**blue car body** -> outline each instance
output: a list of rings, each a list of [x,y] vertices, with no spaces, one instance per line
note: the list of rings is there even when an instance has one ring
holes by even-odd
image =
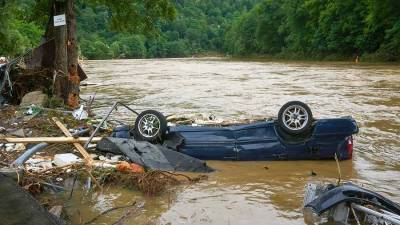
[[[313,125],[308,134],[303,137],[295,135],[289,135],[282,131],[277,122],[273,120],[243,125],[224,127],[209,127],[183,126],[169,127],[169,134],[180,135],[183,139],[182,144],[177,147],[177,150],[183,153],[202,160],[240,160],[244,161],[257,160],[299,160],[322,159],[333,159],[336,153],[340,160],[351,159],[353,150],[352,135],[358,132],[358,126],[354,119],[350,117],[341,117],[343,118],[325,119],[321,119],[314,121]]]

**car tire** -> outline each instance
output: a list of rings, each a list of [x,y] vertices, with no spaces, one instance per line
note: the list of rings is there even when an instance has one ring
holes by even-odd
[[[167,122],[165,116],[161,113],[155,110],[148,110],[141,112],[137,117],[135,121],[135,135],[137,139],[152,142],[161,141],[163,138],[167,130]]]
[[[313,118],[311,110],[305,103],[298,101],[290,101],[283,105],[279,111],[278,116],[278,122],[281,128],[286,132],[290,134],[300,134],[306,131],[311,128]]]

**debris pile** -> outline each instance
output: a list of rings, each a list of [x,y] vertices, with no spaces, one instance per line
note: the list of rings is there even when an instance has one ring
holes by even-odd
[[[26,106],[33,104],[40,106],[53,107],[63,105],[63,100],[52,97],[56,95],[55,91],[56,79],[59,80],[60,72],[55,69],[55,43],[54,39],[50,39],[39,46],[12,60],[8,61],[4,60],[0,61],[0,106],[6,104]],[[77,71],[80,81],[84,81],[87,77],[80,65],[78,64]]]
[[[164,171],[147,169],[141,165],[134,163],[125,155],[121,151],[119,154],[96,151],[96,142],[103,137],[110,136],[111,132],[116,125],[108,122],[107,126],[93,126],[101,119],[94,117],[82,118],[74,116],[72,112],[45,108],[34,105],[23,107],[8,106],[0,108],[0,172],[14,178],[19,185],[38,199],[48,210],[60,205],[59,195],[47,195],[51,193],[68,192],[72,194],[74,189],[80,188],[89,191],[102,191],[105,187],[120,186],[140,191],[147,196],[157,195],[177,185],[184,183],[192,183],[207,178],[203,175],[193,178],[187,175]],[[94,138],[78,136],[93,134],[94,130],[98,131]],[[82,143],[90,143],[83,147]]]

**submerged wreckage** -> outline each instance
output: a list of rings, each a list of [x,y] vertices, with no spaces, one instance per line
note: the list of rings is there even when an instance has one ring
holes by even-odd
[[[239,124],[227,126],[197,126],[190,125],[168,126],[165,118],[159,111],[147,110],[138,114],[133,131],[125,130],[119,130],[119,136],[127,138],[133,136],[138,140],[158,141],[178,152],[203,160],[299,160],[322,159],[334,159],[335,155],[341,160],[351,159],[353,151],[353,139],[352,135],[358,133],[358,126],[354,119],[347,117],[328,119],[314,119],[310,108],[304,103],[297,101],[291,101],[282,106],[276,119],[270,119],[248,124]]]
[[[332,159],[336,157],[341,160],[352,158],[353,144],[353,139],[352,135],[358,132],[358,127],[355,121],[350,117],[346,117],[331,119],[314,119],[310,108],[304,103],[297,101],[287,102],[280,110],[277,119],[270,119],[248,124],[226,126],[168,125],[166,117],[158,111],[152,110],[147,110],[140,113],[120,102],[114,103],[107,114],[96,126],[90,137],[86,138],[84,146],[80,146],[79,142],[84,139],[77,136],[87,134],[88,129],[72,134],[57,119],[53,118],[55,123],[67,137],[57,141],[66,143],[71,141],[86,161],[92,162],[86,150],[110,115],[120,105],[137,115],[134,126],[125,125],[116,127],[109,137],[103,139],[97,145],[96,150],[105,154],[124,155],[132,162],[149,169],[194,172],[208,172],[212,171],[203,160],[293,160],[316,159]],[[21,165],[33,155],[48,146],[42,143],[25,152],[13,165]],[[17,139],[2,137],[3,141],[19,143],[31,143],[35,140]],[[36,138],[41,142],[52,142],[57,140],[53,138]]]
[[[367,189],[363,188],[351,183],[346,183],[337,185],[333,184],[323,185],[310,183],[306,187],[304,202],[305,221],[309,224],[320,224],[324,222],[331,221],[341,224],[354,224],[358,225],[362,224],[381,225],[400,225],[400,205],[377,193]]]

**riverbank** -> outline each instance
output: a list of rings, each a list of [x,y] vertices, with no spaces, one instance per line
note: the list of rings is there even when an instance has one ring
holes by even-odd
[[[368,54],[362,55],[357,58],[357,56],[351,56],[329,55],[316,55],[312,56],[308,55],[307,56],[292,54],[285,54],[281,54],[271,55],[246,55],[242,56],[238,55],[230,56],[228,57],[235,60],[250,61],[274,61],[297,62],[345,62],[362,63],[383,64],[381,63],[387,64],[400,65],[400,61],[389,61],[378,55],[374,54]]]
[[[88,160],[75,144],[68,143],[61,140],[67,131],[73,133],[79,132],[92,133],[100,118],[92,116],[84,120],[78,120],[73,117],[70,112],[58,109],[35,108],[35,114],[27,115],[28,108],[12,106],[1,106],[0,111],[0,172],[4,175],[11,177],[23,189],[9,196],[28,196],[29,192],[45,209],[36,208],[33,200],[31,208],[35,210],[47,210],[53,213],[55,209],[57,218],[77,224],[75,215],[76,211],[71,207],[73,195],[78,195],[82,198],[94,195],[102,195],[108,189],[117,187],[139,192],[149,198],[157,196],[166,192],[173,192],[177,185],[194,183],[206,177],[199,178],[165,171],[148,170],[138,165],[131,163],[122,155],[106,154],[95,150],[96,144],[89,145],[87,149],[93,161],[89,164]],[[23,217],[13,218],[19,214],[7,213],[9,209],[0,207],[0,215],[4,221],[16,221],[23,222],[31,213],[28,208]],[[108,136],[115,125],[108,123],[96,137]],[[41,144],[37,145],[30,143],[34,141],[38,143],[50,140],[50,137],[58,137],[58,143]],[[41,149],[28,158],[21,156],[42,144]],[[13,204],[23,204],[28,201],[23,197],[14,200]],[[132,201],[129,210],[145,203]],[[11,188],[4,183],[4,190],[10,192]],[[5,202],[12,201],[5,196],[2,197]],[[46,219],[48,213],[44,213],[40,219]],[[60,129],[60,124],[64,125],[65,129]],[[22,143],[17,141],[26,138]],[[25,141],[27,137],[31,141]],[[94,222],[90,220],[87,224]]]

